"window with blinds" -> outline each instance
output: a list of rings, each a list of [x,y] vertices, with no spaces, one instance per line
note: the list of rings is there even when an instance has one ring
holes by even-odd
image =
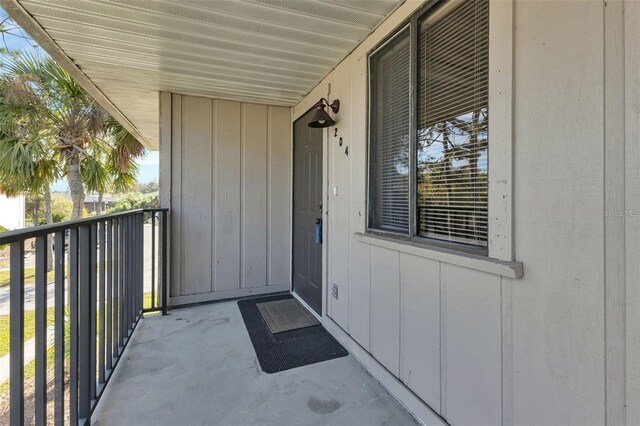
[[[487,245],[488,131],[488,78],[489,0],[453,0],[419,22],[418,73],[417,184],[418,233],[423,236],[483,246]]]
[[[370,132],[369,227],[375,230],[393,231],[411,238],[424,238],[462,244],[474,250],[486,251],[488,236],[488,136],[489,0],[448,0],[412,19],[410,26],[370,55]],[[412,88],[417,100],[412,104]]]
[[[409,33],[408,28],[381,48],[370,58],[371,84],[371,125],[370,162],[370,210],[369,215],[370,227],[384,230],[405,232],[409,231],[410,175],[410,82],[410,52]]]

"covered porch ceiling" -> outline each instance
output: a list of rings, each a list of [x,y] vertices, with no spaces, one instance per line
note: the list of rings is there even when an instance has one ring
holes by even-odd
[[[186,0],[178,2],[169,0],[0,0],[0,5],[55,59],[73,75],[108,111],[122,122],[151,148],[158,148],[159,122],[158,91],[163,91],[285,106],[293,105],[306,94],[404,0]]]

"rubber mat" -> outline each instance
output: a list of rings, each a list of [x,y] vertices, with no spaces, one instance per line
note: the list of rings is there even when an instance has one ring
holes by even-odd
[[[238,305],[259,362],[263,371],[270,374],[342,357],[349,355],[347,350],[321,325],[302,328],[273,334],[256,304],[280,300],[284,300],[294,298],[290,295],[279,295],[238,301]]]
[[[296,298],[288,298],[286,299],[257,303],[258,308],[273,334],[307,327],[321,325],[315,316],[308,311]]]

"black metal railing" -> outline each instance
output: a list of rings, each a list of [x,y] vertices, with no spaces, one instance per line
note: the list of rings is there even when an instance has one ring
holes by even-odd
[[[8,232],[0,234],[0,245],[10,244],[10,361],[9,384],[10,401],[9,420],[12,425],[22,425],[26,421],[41,425],[53,422],[57,425],[68,422],[72,425],[89,423],[91,415],[129,340],[143,313],[157,311],[167,314],[167,241],[168,209],[143,209],[126,212]],[[25,308],[25,245],[35,238],[35,272],[34,295],[29,311]],[[32,377],[25,377],[25,313],[34,310],[35,369],[30,369]],[[33,419],[25,419],[25,384],[28,379],[31,392],[29,402]],[[47,259],[48,249],[54,250],[53,281],[49,284]],[[47,402],[53,399],[53,413],[47,413]],[[47,304],[53,298],[53,322]],[[150,268],[145,273],[145,257],[150,257]],[[53,345],[49,344],[48,334],[53,334]],[[145,253],[145,244],[151,244],[150,250]],[[49,248],[52,236],[54,246]],[[53,375],[50,368],[53,363]]]

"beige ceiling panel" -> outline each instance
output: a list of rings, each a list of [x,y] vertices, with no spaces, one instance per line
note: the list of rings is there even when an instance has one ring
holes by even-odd
[[[313,88],[324,76],[400,4],[403,0],[235,0],[231,1],[171,0],[0,0],[0,5],[55,58],[85,85],[92,94],[129,127],[140,134],[151,147],[158,147],[158,91],[164,91],[267,104],[289,106],[294,104]]]

